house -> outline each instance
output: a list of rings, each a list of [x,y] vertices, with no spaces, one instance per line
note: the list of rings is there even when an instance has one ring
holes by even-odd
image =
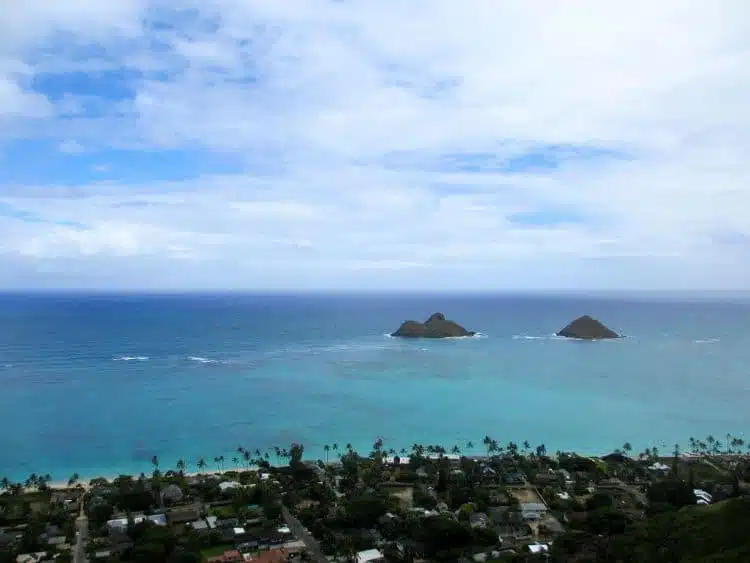
[[[167,526],[167,520],[165,514],[155,514],[153,515],[136,515],[132,517],[133,524],[139,524],[145,521],[148,521],[159,526]],[[127,530],[129,523],[126,517],[112,519],[107,521],[106,525],[110,531],[114,530],[123,531]]]
[[[504,479],[507,484],[520,486],[521,485],[525,485],[527,481],[526,475],[523,472],[518,471],[508,474],[504,475]]]
[[[45,556],[46,556],[46,552],[37,552],[31,553],[18,555],[16,559],[16,563],[38,563],[44,560]]]
[[[115,553],[121,554],[132,548],[134,544],[133,540],[124,531],[118,530],[110,530],[108,534],[109,551]]]
[[[531,520],[533,521],[538,520],[545,516],[547,512],[547,506],[543,503],[530,502],[528,503],[520,503],[520,507],[522,518],[527,521]]]
[[[172,508],[167,511],[166,515],[170,525],[174,525],[185,524],[197,520],[201,517],[201,511],[199,505],[192,504],[194,505],[185,505]]]
[[[647,468],[651,471],[657,473],[667,473],[670,471],[670,467],[667,465],[663,463],[659,462],[655,462]]]
[[[59,536],[53,536],[47,538],[47,545],[54,547],[57,549],[61,549],[66,543],[66,538],[63,534]]]
[[[383,553],[377,549],[368,549],[357,553],[356,558],[357,563],[367,563],[384,562],[385,560]]]
[[[195,520],[197,521],[188,522],[186,525],[193,529],[194,531],[201,532],[207,532],[210,528],[209,523],[205,520]]]
[[[239,551],[235,550],[229,550],[220,555],[213,557],[208,558],[207,561],[209,563],[243,563],[244,559],[242,555]]]
[[[533,554],[540,554],[549,552],[549,547],[547,544],[539,543],[528,544],[529,551]]]
[[[273,549],[266,551],[260,552],[258,555],[253,557],[250,561],[252,563],[281,563],[285,562],[289,560],[288,553],[283,549]]]
[[[305,551],[306,547],[304,541],[300,540],[292,540],[294,541],[289,541],[283,544],[283,550],[291,554],[301,553],[301,552]]]
[[[238,488],[242,485],[235,481],[222,481],[218,486],[222,493],[226,493]]]
[[[548,535],[559,535],[565,532],[565,529],[558,519],[551,515],[546,515],[548,516],[543,517],[539,524],[540,531]]]
[[[489,522],[489,518],[487,514],[479,512],[469,514],[469,521],[471,528],[485,528]]]
[[[491,521],[496,524],[521,523],[523,520],[521,512],[514,507],[508,506],[497,506],[488,508],[488,514]]]

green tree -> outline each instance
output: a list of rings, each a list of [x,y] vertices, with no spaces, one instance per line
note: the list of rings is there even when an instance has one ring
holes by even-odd
[[[290,446],[288,454],[289,460],[289,466],[293,468],[299,467],[301,464],[304,451],[304,447],[302,444],[294,443]]]
[[[68,480],[68,487],[72,488],[73,487],[78,483],[79,479],[80,478],[78,473],[73,473],[69,479]]]

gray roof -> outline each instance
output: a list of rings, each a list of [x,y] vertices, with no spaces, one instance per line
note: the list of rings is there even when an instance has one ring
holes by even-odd
[[[527,511],[532,511],[541,512],[547,510],[547,506],[543,503],[536,503],[530,502],[532,503],[520,503],[520,507],[522,511],[526,512]]]

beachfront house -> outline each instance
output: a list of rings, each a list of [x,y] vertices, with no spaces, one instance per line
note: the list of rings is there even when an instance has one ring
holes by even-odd
[[[239,482],[233,481],[224,481],[218,484],[219,488],[222,493],[229,493],[241,486]]]

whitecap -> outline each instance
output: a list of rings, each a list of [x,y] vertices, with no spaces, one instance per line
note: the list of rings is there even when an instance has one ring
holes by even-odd
[[[112,359],[115,361],[148,361],[150,358],[147,356],[117,356]]]
[[[196,356],[190,356],[187,358],[191,361],[193,361],[206,364],[213,363],[218,363],[218,361],[217,360],[209,359],[204,357]]]
[[[199,356],[188,356],[188,360],[196,362],[203,364],[227,364],[232,363],[228,360],[212,359]]]
[[[449,337],[430,339],[431,340],[455,340],[474,339],[478,339],[487,338],[486,334],[479,332],[475,332],[475,334],[466,336],[461,336]],[[392,339],[397,338],[389,333],[385,333],[383,336],[386,338]],[[404,341],[410,341],[407,337]]]
[[[720,342],[720,338],[709,338],[707,339],[699,339],[693,340],[693,343],[700,344],[705,344],[716,343]]]
[[[546,335],[526,335],[520,334],[522,335],[514,335],[511,337],[515,340],[565,340],[565,337],[560,336],[556,334]]]

